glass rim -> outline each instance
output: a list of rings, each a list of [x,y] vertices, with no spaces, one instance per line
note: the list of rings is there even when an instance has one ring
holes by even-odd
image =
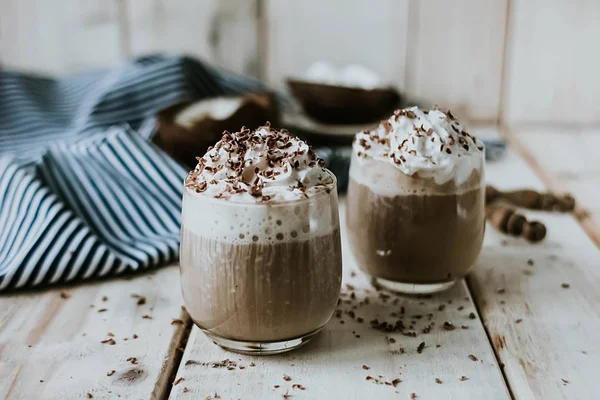
[[[325,195],[330,195],[332,191],[337,191],[337,177],[327,167],[322,169],[331,177],[332,181],[331,183],[323,185],[325,189],[318,192],[315,195],[304,198],[275,202],[253,203],[242,202],[208,196],[203,193],[197,193],[191,189],[184,185],[184,193],[195,198],[200,198],[206,201],[217,203],[220,205],[236,207],[264,207],[269,208],[299,204],[310,201],[314,199],[318,199]]]

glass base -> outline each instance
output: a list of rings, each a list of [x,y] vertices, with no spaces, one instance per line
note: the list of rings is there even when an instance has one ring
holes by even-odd
[[[451,288],[456,282],[456,280],[446,282],[429,284],[419,284],[398,282],[376,277],[372,277],[372,286],[379,287],[394,292],[404,294],[415,295],[430,294],[440,292]]]
[[[301,347],[311,340],[316,335],[320,332],[322,328],[318,329],[305,335],[295,338],[282,341],[272,342],[263,342],[241,341],[223,338],[215,335],[210,332],[203,329],[202,330],[206,335],[210,339],[216,344],[227,350],[248,355],[270,355],[282,353],[297,349]]]

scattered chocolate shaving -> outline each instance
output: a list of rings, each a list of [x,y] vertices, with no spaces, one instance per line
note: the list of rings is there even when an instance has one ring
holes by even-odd
[[[186,393],[190,391],[188,387],[184,387],[182,391],[184,393]]]
[[[563,288],[569,288],[570,286],[570,284],[566,283],[562,283],[561,286]]]
[[[116,344],[116,341],[112,338],[108,338],[110,339],[106,339],[100,342],[103,344],[114,345]]]
[[[435,382],[438,384],[442,384],[443,383],[439,378],[435,378]]]
[[[468,358],[473,361],[477,361],[478,360],[476,356],[472,354],[470,354],[469,353]]]
[[[293,396],[289,394],[289,391],[285,391],[287,392],[281,396],[285,399],[287,399]]]
[[[146,314],[141,317],[144,319],[154,319],[149,315]]]
[[[292,390],[293,389],[305,390],[305,386],[304,388],[301,384],[293,384],[292,386]]]
[[[116,372],[115,370],[112,370],[108,371],[106,375],[110,377],[111,376],[115,374]]]
[[[563,378],[561,378],[562,381],[564,385],[566,385],[570,383],[569,381]]]
[[[533,259],[529,259],[528,258],[527,263],[529,266],[533,266],[534,265],[534,261]]]
[[[417,398],[418,397],[416,393],[412,392],[410,395],[411,400],[413,400]]]
[[[86,398],[91,399],[93,398],[93,395],[91,393],[87,392],[86,394]]]
[[[443,325],[443,328],[446,330],[451,331],[455,329],[455,327],[451,322],[447,321],[445,321]]]
[[[497,291],[498,294],[503,294],[507,291],[503,288],[499,289]]]
[[[176,386],[184,380],[184,377],[182,377],[178,378],[178,379],[174,381],[172,385],[175,386]]]
[[[469,314],[469,318],[472,319],[476,319],[476,314],[472,312]]]
[[[516,319],[515,322],[517,324],[521,323],[522,321],[522,319],[518,318],[520,319]]]
[[[364,370],[368,370],[371,368],[366,365],[362,365],[362,369]]]
[[[465,376],[462,376],[458,379],[461,381],[465,381],[469,379],[469,378]]]
[[[180,319],[176,318],[173,318],[171,324],[172,325],[184,325],[184,321]]]
[[[421,342],[418,346],[417,349],[417,353],[420,354],[421,354],[423,350],[425,347],[425,342]]]
[[[105,312],[108,310],[105,308],[101,308],[100,310],[99,308],[97,312],[100,313]]]
[[[72,296],[68,293],[64,291],[61,291],[60,293],[60,297],[63,299],[67,299],[71,297]]]
[[[398,378],[395,379],[391,381],[392,386],[397,387],[398,384],[402,382],[402,380]]]
[[[107,296],[103,296],[101,300],[104,302],[108,301],[109,298]]]
[[[130,357],[125,361],[132,363],[130,364],[134,364],[134,365],[138,363],[138,361],[136,357]]]
[[[252,361],[249,365],[250,367],[254,367],[256,364],[253,362]]]
[[[291,377],[287,375],[283,375],[283,380],[286,381],[291,381],[292,379]]]
[[[137,339],[139,336],[138,335],[134,333],[132,336],[133,339]]]

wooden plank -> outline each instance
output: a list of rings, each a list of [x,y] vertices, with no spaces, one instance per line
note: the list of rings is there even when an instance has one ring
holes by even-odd
[[[136,55],[158,52],[185,53],[213,63],[229,70],[258,77],[261,68],[260,60],[257,56],[258,33],[257,28],[257,0],[245,1],[228,0],[224,1],[214,0],[193,1],[185,0],[126,0],[129,18],[130,40],[131,52]]]
[[[356,319],[345,313],[351,310],[351,305],[344,302],[337,308],[344,311],[341,318],[333,318],[318,337],[302,349],[277,356],[261,357],[240,355],[223,350],[207,339],[197,327],[193,327],[177,377],[185,379],[171,391],[170,399],[203,398],[216,399],[215,392],[224,399],[281,399],[286,392],[299,399],[363,399],[370,398],[385,399],[408,398],[413,391],[419,398],[448,399],[480,398],[509,399],[509,394],[480,320],[470,318],[468,314],[477,312],[463,282],[447,292],[430,298],[392,297],[384,302],[369,283],[365,275],[359,271],[344,239],[344,283],[353,285],[354,289],[344,286],[342,299],[350,301],[350,292],[356,293],[355,304],[369,297],[371,304],[355,309]],[[414,318],[417,337],[403,336],[399,333],[385,333],[371,328],[369,321],[375,318],[392,322],[396,320],[390,313],[399,312],[401,306],[405,308],[405,323],[411,320],[408,316],[421,315],[420,319]],[[376,383],[372,380],[366,380],[367,375],[388,383],[397,378],[403,380],[395,387]],[[445,321],[452,322],[457,328],[451,332],[442,328]],[[421,329],[432,321],[436,322],[429,333],[422,333]],[[416,348],[425,341],[425,347],[420,355]],[[301,384],[306,390],[293,389],[294,384]],[[478,361],[468,359],[469,354],[475,355]],[[235,366],[232,370],[225,369],[224,364]],[[291,376],[291,381],[283,380],[284,375]],[[356,322],[358,317],[365,318],[363,323]],[[441,384],[436,383],[435,378],[441,379]],[[438,310],[441,305],[445,307],[443,311]],[[342,209],[342,230],[344,221]],[[231,363],[221,363],[228,359]],[[460,380],[464,375],[468,380]]]
[[[412,0],[411,5],[411,22],[407,63],[408,72],[406,86],[409,94],[451,109],[460,119],[495,122],[499,117],[500,95],[508,0],[463,0],[450,2],[443,0]]]
[[[545,222],[549,233],[544,241],[535,245],[501,235],[490,227],[485,238],[484,250],[469,280],[470,287],[499,360],[505,365],[504,372],[515,399],[594,399],[600,387],[596,372],[596,362],[600,353],[600,341],[596,333],[600,328],[600,297],[597,289],[600,284],[600,252],[571,215],[525,211],[526,216]],[[503,161],[488,164],[486,173],[489,183],[501,189],[532,188],[543,189],[544,185],[522,159],[511,150]]]
[[[126,57],[121,51],[119,44],[120,31],[117,2],[113,1],[96,2],[92,1],[66,0],[49,1],[41,0],[0,0],[0,52],[3,64],[8,67],[29,70],[43,73],[56,74],[114,65]]]
[[[285,78],[291,76],[302,76],[313,62],[321,60],[327,61],[339,67],[354,63],[363,65],[379,74],[382,80],[403,88],[405,84],[405,69],[408,21],[408,0],[378,0],[372,1],[356,0],[346,1],[334,0],[330,1],[310,0],[303,1],[285,0],[265,0],[265,11],[267,28],[266,73],[267,80],[275,86],[283,87]]]
[[[600,148],[600,129],[581,128],[539,127],[523,127],[512,131],[510,137],[511,141],[518,149],[520,153],[531,165],[545,184],[557,191],[569,191],[576,197],[577,203],[576,216],[586,231],[600,247],[600,164],[595,150]]]
[[[597,47],[597,39],[600,34],[600,25],[596,23],[600,18],[600,2],[581,0],[512,0],[510,6],[509,29],[507,41],[503,104],[503,121],[510,125],[521,123],[546,123],[551,122],[574,123],[591,123],[600,121],[600,109],[596,106],[597,94],[600,90],[600,81],[597,77],[597,72],[600,68],[600,56],[597,51],[589,51]]]
[[[185,325],[171,325],[172,318],[187,319],[180,307],[179,274],[176,267],[170,267],[132,279],[121,279],[37,292],[3,295],[0,302],[0,399],[83,399],[89,392],[94,398],[113,399],[137,399],[164,398],[170,388],[170,374],[180,355],[177,350],[187,330]],[[108,339],[114,339],[114,345],[100,343]],[[145,297],[131,297],[133,293]]]

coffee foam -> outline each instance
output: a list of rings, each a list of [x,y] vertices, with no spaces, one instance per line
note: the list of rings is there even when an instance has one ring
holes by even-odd
[[[335,190],[329,193],[323,192],[307,199],[275,204],[253,204],[233,203],[195,193],[190,188],[185,188],[183,198],[182,228],[207,238],[229,242],[235,244],[250,244],[254,243],[269,244],[303,241],[311,238],[328,235],[339,228],[339,219],[337,203],[337,194]]]
[[[459,194],[481,188],[484,184],[483,165],[484,161],[483,157],[478,158],[480,165],[474,166],[470,171],[470,176],[463,182],[459,184],[452,180],[439,184],[431,177],[422,177],[418,174],[407,175],[385,160],[359,158],[355,152],[352,157],[349,175],[351,179],[362,185],[369,187],[371,191],[380,196],[391,197],[402,195],[446,195]]]

